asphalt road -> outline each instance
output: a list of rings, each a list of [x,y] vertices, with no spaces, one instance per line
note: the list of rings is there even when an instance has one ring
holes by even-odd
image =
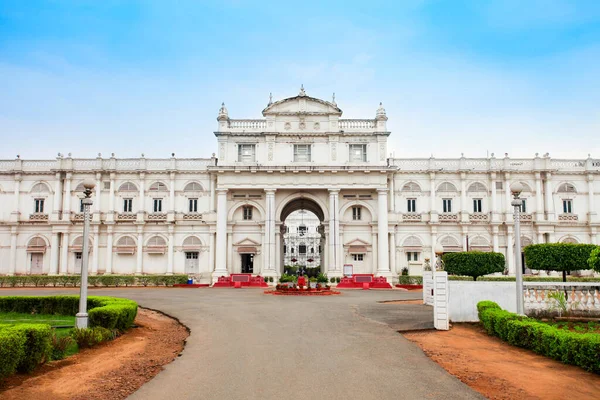
[[[183,354],[129,398],[138,400],[167,399],[363,399],[483,399],[480,395],[446,372],[396,331],[432,327],[432,310],[426,306],[377,303],[386,300],[420,298],[420,294],[401,291],[345,291],[339,296],[322,297],[276,296],[264,295],[261,289],[160,289],[90,289],[90,294],[127,297],[138,301],[141,306],[160,310],[177,318],[192,330]],[[19,290],[18,295],[65,292],[45,289],[41,290]],[[0,296],[18,294],[10,290],[0,290]]]

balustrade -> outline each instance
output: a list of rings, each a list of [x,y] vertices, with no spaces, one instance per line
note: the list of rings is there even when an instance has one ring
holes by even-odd
[[[551,298],[551,293],[566,293],[566,311],[573,314],[587,316],[596,316],[600,315],[600,284],[596,283],[562,283],[542,284],[530,282],[532,283],[525,283],[524,294],[524,304],[525,310],[528,315],[539,315],[556,314],[565,311],[559,307],[557,300]]]
[[[376,126],[376,121],[368,119],[339,119],[339,127],[341,130],[348,129],[374,129]]]
[[[248,129],[253,130],[266,129],[267,125],[266,120],[229,120],[229,125],[228,123],[229,128],[234,129]]]

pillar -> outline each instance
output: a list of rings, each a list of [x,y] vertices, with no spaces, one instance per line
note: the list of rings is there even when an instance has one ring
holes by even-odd
[[[216,186],[212,175],[209,175],[209,196],[210,194],[209,203],[209,211],[214,211],[215,207],[215,186]]]
[[[467,223],[465,222],[469,222],[469,214],[467,200],[466,173],[462,172],[460,175],[461,179],[461,221]]]
[[[546,214],[546,221],[554,221],[554,211],[552,194],[551,179],[551,172],[546,172],[545,191]]]
[[[99,171],[96,175],[95,197],[93,201],[94,201],[95,209],[92,217],[92,221],[95,222],[100,222],[101,212],[101,195],[102,183],[101,179],[102,175]]]
[[[110,176],[110,182],[109,203],[109,208],[107,216],[107,222],[113,222],[114,220],[115,214],[114,216],[115,208],[114,202],[115,198],[115,173],[111,171]]]
[[[169,196],[168,215],[168,220],[170,221],[174,221],[175,217],[175,173],[171,171],[170,176]]]
[[[535,173],[536,195],[536,221],[544,221],[544,208],[543,204],[542,183],[541,175],[540,171]]]
[[[227,236],[227,189],[217,189],[217,213],[216,236],[215,263],[215,270],[212,277],[217,277],[223,275],[227,275],[227,260],[226,256]]]
[[[499,236],[498,238],[499,231],[498,226],[493,226],[492,229],[493,250],[493,252],[499,252]]]
[[[265,242],[266,246],[263,250],[265,253],[265,263],[262,267],[267,271],[263,271],[263,274],[274,275],[275,273],[275,218],[276,220],[275,211],[275,189],[265,189],[266,195],[266,206],[265,231]]]
[[[596,215],[594,201],[594,175],[590,174],[587,176],[588,188],[588,222],[591,223],[596,222]]]
[[[113,230],[112,226],[109,226],[107,232],[107,239],[106,252],[105,263],[106,265],[105,270],[105,274],[111,274],[112,272],[113,256]]]
[[[136,275],[139,275],[143,273],[143,227],[139,226],[138,228],[137,241],[137,250],[136,254],[137,258],[136,267],[136,272],[135,270]]]
[[[338,270],[340,264],[338,248],[339,246],[339,190],[337,189],[329,189],[329,239],[328,243],[329,251],[329,263],[328,270],[333,271]]]
[[[505,203],[504,207],[505,219],[506,222],[513,222],[513,208],[511,205],[511,199],[510,178],[510,174],[507,172],[505,172],[505,185],[504,189],[505,195]]]
[[[98,274],[99,254],[99,243],[100,239],[99,230],[99,226],[94,226],[93,229],[94,237],[92,255],[91,275],[96,275]]]
[[[143,222],[144,220],[144,213],[146,209],[145,198],[145,173],[141,172],[139,174],[139,196],[138,194],[139,199],[138,203],[139,203],[138,207],[137,220],[139,222]],[[152,207],[150,211],[153,211]]]
[[[438,214],[436,208],[436,200],[435,177],[435,173],[430,173],[430,222],[433,223],[437,223],[438,221]]]
[[[228,232],[227,235],[227,263],[228,269],[230,273],[235,273],[237,272],[234,267],[233,256],[233,236],[232,232]],[[262,268],[265,268],[263,264]],[[241,274],[241,270],[239,271]]]
[[[279,276],[280,272],[278,266],[281,267],[281,234],[280,229],[277,225],[275,228],[275,258],[277,265],[276,263],[275,269],[276,275]],[[318,246],[317,249],[318,251]]]
[[[14,197],[13,210],[11,213],[11,219],[14,223],[19,221],[20,211],[20,185],[22,178],[20,174],[16,174],[14,178],[15,182],[14,193]]]
[[[12,227],[11,230],[11,238],[10,251],[9,266],[9,270],[8,274],[10,275],[14,275],[16,271],[17,255],[17,242],[18,236],[17,227]]]
[[[496,178],[496,173],[492,172],[490,177],[491,199],[492,223],[493,222],[498,222],[499,220],[498,216],[497,199]]]
[[[211,274],[214,271],[215,267],[215,236],[214,232],[210,231],[209,234],[209,264],[208,269]]]
[[[61,173],[57,172],[55,175],[54,199],[53,202],[53,214],[52,219],[55,221],[59,221],[62,208],[62,186]]]
[[[514,256],[515,252],[514,245],[514,236],[512,228],[510,226],[507,232],[507,257],[508,269],[509,275],[514,276],[515,274],[515,263]]]
[[[382,188],[377,190],[378,194],[378,211],[379,209],[378,221],[378,275],[387,275],[391,277],[391,272],[389,268],[389,259],[388,236],[388,215],[387,211],[388,207],[387,202],[388,197],[387,196],[388,188]]]
[[[168,230],[168,254],[167,275],[172,275],[174,272],[174,227],[169,225]]]
[[[463,226],[462,229],[462,236],[461,234],[462,240],[462,245],[463,251],[467,251],[468,249],[468,228],[465,226]]]
[[[433,272],[435,270],[436,260],[435,248],[437,243],[437,233],[436,231],[432,229],[431,236],[431,246],[430,263]]]
[[[64,202],[63,209],[63,220],[70,220],[71,206],[71,185],[72,175],[71,171],[66,173],[65,184],[65,191],[63,201]]]
[[[58,264],[59,260],[59,250],[60,252],[59,243],[59,233],[52,233],[51,240],[51,249],[50,247],[51,255],[50,262],[49,275],[57,275],[59,266]]]
[[[390,270],[394,278],[397,275],[396,258],[396,253],[395,234],[394,230],[393,230],[389,232],[389,250],[390,256],[389,254]]]
[[[378,259],[378,247],[377,228],[373,226],[372,231],[372,272],[374,275],[377,273]]]
[[[544,243],[544,237],[543,233],[538,232],[537,235],[537,243],[535,244],[540,244]]]
[[[68,256],[69,238],[69,234],[68,232],[64,232],[62,238],[61,250],[60,259],[59,274],[62,275],[66,275],[68,272]]]

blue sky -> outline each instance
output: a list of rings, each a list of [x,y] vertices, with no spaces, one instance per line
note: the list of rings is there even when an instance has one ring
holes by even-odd
[[[296,95],[302,83],[310,96],[330,99],[333,92],[345,118],[372,118],[381,100],[388,112],[389,148],[397,157],[443,157],[504,155],[528,157],[549,152],[554,157],[600,157],[600,0],[512,0],[468,1],[450,0],[257,2],[237,0],[222,1],[4,0],[0,1],[0,158],[52,158],[59,152],[79,157],[109,156],[113,152],[119,157],[168,157],[172,151],[179,157],[208,157],[216,148],[216,115],[221,102],[225,101],[232,118],[258,118],[272,91],[275,100]]]

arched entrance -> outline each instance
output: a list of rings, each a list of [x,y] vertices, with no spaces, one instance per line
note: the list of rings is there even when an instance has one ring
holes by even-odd
[[[305,197],[297,197],[288,202],[281,211],[280,217],[281,225],[280,258],[279,273],[295,273],[299,271],[303,273],[310,272],[310,273],[325,272],[325,259],[324,255],[325,245],[325,231],[323,223],[325,216],[323,209],[315,200]]]

